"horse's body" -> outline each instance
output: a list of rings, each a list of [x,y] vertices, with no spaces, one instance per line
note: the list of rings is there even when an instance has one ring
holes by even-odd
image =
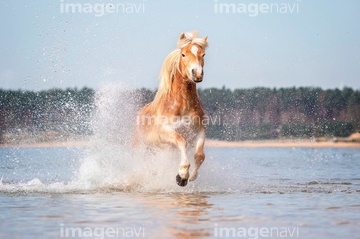
[[[191,181],[197,178],[198,170],[205,158],[204,150],[205,134],[206,127],[204,119],[205,115],[202,104],[196,90],[196,83],[201,82],[203,78],[204,52],[208,45],[207,38],[196,38],[196,33],[182,33],[178,42],[178,49],[170,53],[165,60],[160,73],[161,82],[155,97],[153,101],[142,108],[138,114],[135,140],[135,144],[142,142],[151,147],[161,147],[165,144],[174,146],[180,150],[181,156],[181,161],[178,174],[175,179],[180,186],[185,186],[189,180]],[[194,156],[195,168],[191,177],[189,172],[190,164],[187,154],[187,150],[194,145],[196,150]]]

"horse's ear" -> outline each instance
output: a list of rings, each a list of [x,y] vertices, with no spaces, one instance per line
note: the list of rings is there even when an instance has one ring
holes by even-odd
[[[202,39],[205,41],[207,41],[208,36],[207,36]]]
[[[185,33],[182,33],[180,36],[180,40],[184,40],[186,37]]]

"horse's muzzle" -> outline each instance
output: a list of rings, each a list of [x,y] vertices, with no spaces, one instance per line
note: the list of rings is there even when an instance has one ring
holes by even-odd
[[[202,82],[204,73],[202,69],[201,72],[195,71],[195,69],[192,69],[192,80],[197,83]]]

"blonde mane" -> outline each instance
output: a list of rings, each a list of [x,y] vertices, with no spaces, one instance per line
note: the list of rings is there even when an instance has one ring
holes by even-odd
[[[171,92],[171,88],[172,82],[177,70],[179,69],[180,53],[181,49],[190,44],[196,44],[205,50],[208,46],[206,39],[200,38],[197,37],[197,32],[186,32],[188,33],[183,33],[177,43],[178,48],[170,53],[165,59],[160,72],[160,82],[159,87],[155,96],[154,100],[155,106],[159,102],[162,97],[167,95]]]

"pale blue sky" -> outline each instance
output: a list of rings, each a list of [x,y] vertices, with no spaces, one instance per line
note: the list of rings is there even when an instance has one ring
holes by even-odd
[[[146,87],[154,89],[158,86],[158,74],[162,63],[167,54],[175,48],[177,39],[182,31],[199,30],[202,37],[208,34],[209,47],[206,56],[204,81],[198,86],[204,88],[225,86],[230,88],[275,87],[310,86],[328,88],[347,86],[360,89],[360,0],[238,0],[186,1],[182,0],[164,1],[147,0],[128,1],[132,4],[144,4],[141,13],[106,13],[101,17],[96,17],[94,13],[61,13],[60,7],[63,2],[59,0],[50,0],[34,1],[17,0],[3,2],[0,11],[0,27],[2,36],[0,40],[0,88],[41,90],[51,88],[81,87],[86,86],[96,88],[109,82],[122,82],[135,87]],[[299,13],[260,13],[254,18],[245,13],[214,13],[215,5],[223,3],[247,4],[254,3],[298,5]],[[86,1],[68,0],[64,3],[89,3],[93,4],[101,2],[118,4],[126,2],[119,0],[90,0]]]

